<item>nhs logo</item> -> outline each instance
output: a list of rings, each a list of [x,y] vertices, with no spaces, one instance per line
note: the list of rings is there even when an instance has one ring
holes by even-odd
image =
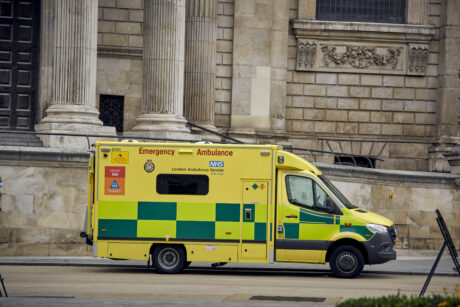
[[[209,161],[209,167],[224,167],[224,162],[222,161]]]

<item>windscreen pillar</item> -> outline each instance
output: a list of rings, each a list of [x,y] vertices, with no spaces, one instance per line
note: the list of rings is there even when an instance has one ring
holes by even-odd
[[[97,30],[97,1],[89,0],[71,1],[43,0],[42,28],[50,31],[42,31],[41,45],[41,53],[50,53],[53,61],[43,61],[42,65],[47,65],[46,69],[51,72],[50,82],[41,82],[40,92],[49,92],[50,100],[45,112],[45,117],[35,127],[36,132],[42,132],[72,134],[82,134],[115,135],[115,127],[104,127],[99,118],[99,112],[96,108]],[[88,149],[87,138],[81,137],[42,135],[40,138],[46,147],[61,147],[81,149]]]
[[[217,4],[217,0],[188,0],[186,8],[185,62],[185,78],[184,109],[185,117],[191,122],[211,130],[217,130],[214,125],[215,95],[216,46],[217,30],[217,12],[216,8]],[[205,132],[201,131],[202,138],[209,139],[216,139],[216,137]]]
[[[165,138],[191,138],[190,131],[186,125],[186,120],[183,115],[184,81],[185,14],[185,0],[144,0],[144,15],[143,36],[144,40],[142,94],[142,114],[137,117],[135,127],[126,135]]]

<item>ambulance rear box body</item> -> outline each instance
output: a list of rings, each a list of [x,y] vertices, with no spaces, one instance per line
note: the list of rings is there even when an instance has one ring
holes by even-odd
[[[93,244],[93,254],[98,257],[149,261],[160,273],[177,273],[193,261],[204,261],[223,264],[230,262],[263,263],[284,262],[311,263],[329,263],[334,274],[339,277],[355,277],[361,272],[364,264],[375,264],[397,259],[393,248],[396,232],[393,222],[379,215],[353,206],[315,166],[305,160],[274,145],[239,145],[217,144],[97,142],[89,163],[89,194],[88,219],[85,234],[88,244]]]

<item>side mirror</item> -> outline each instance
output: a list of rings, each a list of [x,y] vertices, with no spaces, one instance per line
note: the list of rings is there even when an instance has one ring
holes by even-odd
[[[336,208],[335,204],[331,198],[329,197],[327,197],[326,202],[326,211],[331,214],[336,213]]]

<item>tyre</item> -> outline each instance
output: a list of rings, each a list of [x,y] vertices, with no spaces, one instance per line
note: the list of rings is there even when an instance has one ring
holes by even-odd
[[[184,267],[186,260],[185,251],[181,246],[169,245],[160,245],[155,248],[152,255],[153,261],[153,265],[159,273],[168,274],[172,274],[180,272]]]
[[[330,259],[330,267],[335,276],[341,278],[353,278],[358,276],[362,272],[364,265],[364,258],[360,250],[355,247],[349,245],[345,245],[337,248],[332,252]]]

